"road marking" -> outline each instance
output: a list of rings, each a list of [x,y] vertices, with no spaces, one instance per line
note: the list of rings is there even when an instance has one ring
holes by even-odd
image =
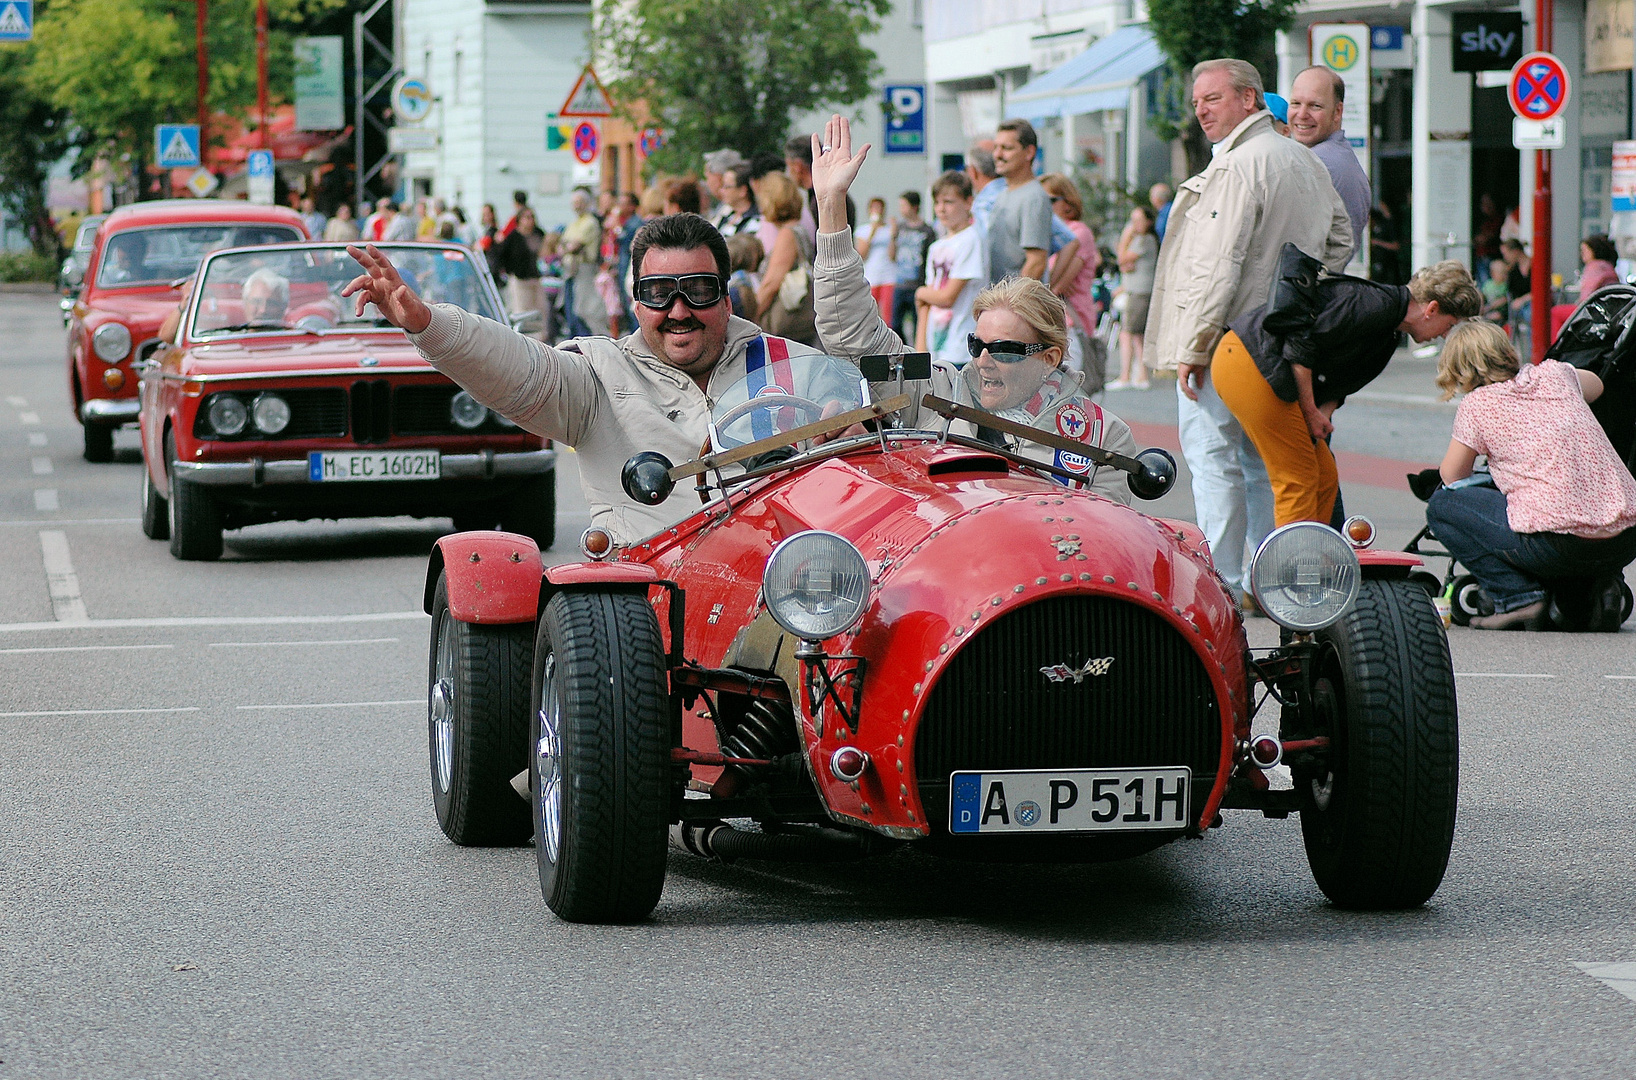
[[[1554,679],[1556,675],[1548,673],[1501,673],[1485,672],[1481,673],[1463,672],[1456,672],[1454,676],[1464,678],[1506,678],[1529,679]]]
[[[0,712],[0,718],[23,718],[65,716],[116,715],[147,714],[186,713],[201,711],[199,707],[178,707],[176,708],[147,708],[56,710],[9,712]]]
[[[13,526],[23,527],[36,526],[41,524],[64,525],[128,525],[138,523],[140,519],[133,517],[128,518],[104,518],[82,519],[45,520],[35,519],[0,521],[0,527]]]
[[[49,475],[53,473],[53,465],[50,457],[38,456],[33,458],[31,464],[33,475]]]
[[[338,639],[295,641],[221,642],[207,643],[207,647],[216,648],[239,647],[317,646],[339,644],[364,644],[397,643],[401,639],[394,637],[389,638],[361,639]]]
[[[1636,680],[1636,675],[1609,674],[1604,676],[1605,679],[1614,680]]]
[[[22,397],[14,395],[8,395],[7,399],[7,403],[12,406],[19,409],[26,408],[28,404],[27,400]]]
[[[1636,963],[1593,963],[1575,962],[1576,967],[1605,985],[1636,1002]]]
[[[55,618],[60,622],[85,623],[88,617],[80,592],[80,585],[72,564],[65,532],[58,530],[44,530],[39,534],[49,593]]]
[[[132,645],[99,645],[56,647],[39,647],[0,649],[0,655],[105,651],[152,650],[167,650],[175,648],[173,644],[136,644]]]
[[[29,411],[19,413],[19,423],[26,425],[38,425],[40,421],[39,415],[35,412]]]
[[[348,702],[288,704],[242,705],[235,707],[239,710],[291,710],[325,708],[340,708],[415,705],[425,704],[426,698],[412,699]]]
[[[58,491],[54,489],[39,489],[34,492],[35,510],[43,512],[60,510]]]
[[[223,616],[133,618],[89,620],[71,625],[56,622],[0,623],[0,632],[28,632],[57,629],[88,629],[159,628],[205,626],[252,626],[319,625],[427,620],[429,616],[420,611],[357,614],[305,616]]]
[[[46,433],[41,432],[30,432],[28,435],[28,442],[31,447],[37,448],[46,446],[48,441]]]

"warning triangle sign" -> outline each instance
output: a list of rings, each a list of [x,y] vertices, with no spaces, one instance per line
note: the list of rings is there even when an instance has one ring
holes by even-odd
[[[179,130],[174,132],[171,139],[162,152],[160,160],[160,165],[189,164],[195,161],[195,151],[183,133]]]
[[[590,64],[587,64],[574,85],[563,105],[557,112],[560,117],[610,117],[613,113],[611,100]]]
[[[0,34],[9,36],[27,34],[29,30],[29,25],[24,19],[16,3],[8,3],[0,13]]]

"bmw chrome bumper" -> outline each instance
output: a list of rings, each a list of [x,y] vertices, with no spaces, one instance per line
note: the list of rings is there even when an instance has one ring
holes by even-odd
[[[138,397],[118,399],[93,399],[83,402],[79,409],[80,420],[84,423],[103,425],[116,425],[137,422],[140,413],[141,403]]]
[[[307,458],[274,460],[255,458],[245,462],[175,462],[173,466],[178,476],[200,485],[223,486],[254,486],[309,483],[309,464]],[[543,474],[554,470],[556,451],[551,448],[535,451],[512,453],[446,454],[441,457],[440,480],[462,479],[485,480]]]

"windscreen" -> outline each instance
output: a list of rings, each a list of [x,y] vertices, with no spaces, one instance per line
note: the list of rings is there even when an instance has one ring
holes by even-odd
[[[222,254],[209,259],[205,266],[190,336],[196,338],[297,329],[315,332],[393,329],[373,305],[366,305],[362,315],[355,314],[355,301],[339,295],[342,288],[362,272],[360,266],[341,245],[306,245]],[[502,321],[476,268],[472,253],[461,247],[376,245],[392,262],[407,285],[427,303],[449,303],[475,313]]]
[[[838,358],[818,354],[785,356],[786,344],[779,340],[764,337],[753,340],[747,353],[747,374],[719,396],[712,412],[715,449],[721,451],[764,439],[862,406],[861,372],[853,364]]]
[[[117,288],[165,284],[193,275],[205,254],[226,248],[285,243],[301,239],[300,232],[289,226],[260,223],[210,223],[122,230],[108,239],[97,275],[98,287]]]

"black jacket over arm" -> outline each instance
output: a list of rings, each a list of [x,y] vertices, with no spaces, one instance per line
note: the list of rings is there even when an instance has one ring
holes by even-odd
[[[1312,369],[1315,403],[1339,402],[1380,375],[1399,344],[1398,328],[1407,314],[1410,296],[1407,288],[1342,275],[1320,280],[1318,309],[1311,328],[1281,338],[1264,330],[1265,305],[1254,309],[1237,319],[1229,328],[1238,335],[1279,399],[1293,403],[1298,397],[1291,364]]]

